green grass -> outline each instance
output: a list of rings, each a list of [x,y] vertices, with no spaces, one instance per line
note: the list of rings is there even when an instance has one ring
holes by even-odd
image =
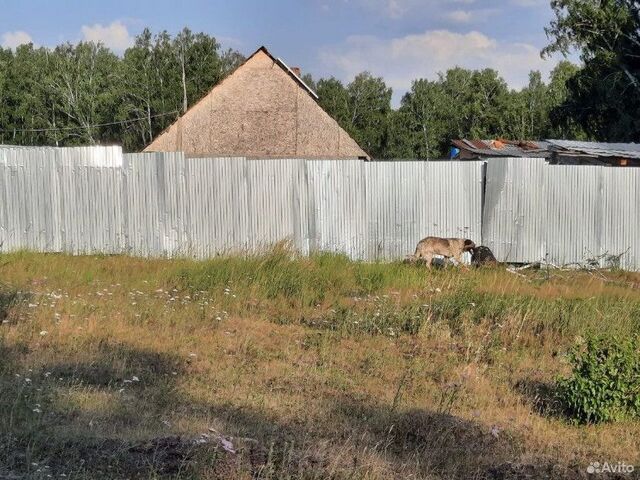
[[[424,284],[424,275],[416,269],[399,263],[390,264],[376,263],[352,262],[342,255],[323,253],[313,255],[308,258],[301,257],[282,247],[264,255],[244,257],[223,257],[183,267],[177,275],[178,284],[195,292],[227,288],[247,291],[267,299],[281,298],[295,301],[302,306],[312,306],[323,301],[351,295],[367,295],[390,287],[401,288],[418,288]]]
[[[418,266],[399,263],[375,263],[353,262],[341,255],[321,253],[304,259],[282,248],[261,256],[222,258],[183,266],[175,276],[175,284],[194,293],[224,291],[246,300],[257,298],[270,301],[274,308],[284,304],[286,311],[277,315],[277,321],[286,323],[298,321],[305,325],[349,332],[381,333],[392,331],[416,334],[426,321],[446,322],[454,332],[465,322],[489,321],[497,324],[515,319],[523,320],[522,333],[543,334],[563,338],[607,332],[622,335],[640,334],[640,296],[622,300],[617,296],[541,296],[534,293],[518,293],[507,290],[486,292],[478,288],[497,270],[470,271],[463,275],[451,270],[429,272]],[[414,292],[411,298],[398,298],[400,291]],[[540,283],[547,273],[541,272],[533,281]],[[312,308],[321,305],[327,306],[319,313]],[[435,286],[445,284],[445,292]],[[500,278],[508,276],[500,269]],[[353,298],[360,302],[354,306]]]
[[[616,333],[620,338],[640,333],[640,276],[623,272],[529,271],[522,277],[499,268],[427,270],[416,265],[353,262],[340,255],[317,254],[305,259],[279,247],[265,255],[217,258],[202,262],[185,259],[148,260],[126,257],[48,255],[22,252],[0,256],[0,478],[149,478],[333,478],[356,479],[411,478],[516,478],[525,471],[543,478],[579,477],[595,458],[640,464],[640,424],[632,420],[596,426],[574,425],[557,412],[553,381],[570,370],[565,355],[581,336]],[[223,438],[233,443],[237,453],[225,452]]]

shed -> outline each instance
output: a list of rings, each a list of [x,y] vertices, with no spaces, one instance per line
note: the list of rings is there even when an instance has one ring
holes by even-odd
[[[319,105],[316,93],[300,78],[298,70],[289,68],[283,61],[274,57],[263,45],[230,75],[216,86],[177,120],[160,134],[145,148],[144,152],[183,151],[188,155],[241,156],[259,158],[294,158],[369,159],[368,155],[344,129]]]
[[[640,144],[634,143],[614,143],[592,142],[560,140],[548,140],[552,152],[551,163],[562,164],[576,164],[583,165],[587,164],[598,165],[625,166],[640,166]]]

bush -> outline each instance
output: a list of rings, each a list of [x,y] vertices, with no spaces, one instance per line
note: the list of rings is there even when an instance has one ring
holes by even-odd
[[[578,423],[594,423],[614,421],[640,415],[640,354],[637,337],[622,340],[617,337],[591,337],[585,342],[574,347],[568,356],[572,365],[572,373],[568,378],[560,379],[558,384],[560,398],[571,418]]]

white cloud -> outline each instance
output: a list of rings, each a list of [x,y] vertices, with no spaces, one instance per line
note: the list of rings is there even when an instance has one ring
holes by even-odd
[[[548,6],[549,3],[548,0],[511,0],[510,4],[520,7],[535,7]]]
[[[20,45],[24,44],[33,43],[33,39],[27,32],[21,31],[14,31],[12,32],[6,32],[2,34],[2,38],[1,45],[6,48],[14,49]]]
[[[397,20],[408,17],[417,13],[437,12],[446,10],[450,7],[454,7],[458,5],[472,5],[477,0],[341,0],[347,3],[352,2],[366,9],[367,10],[392,19]],[[339,0],[332,0],[336,2]]]
[[[133,44],[134,38],[130,35],[126,26],[120,21],[115,21],[110,24],[105,26],[101,24],[87,25],[82,26],[81,30],[83,41],[99,42],[103,44],[107,47],[117,52],[121,53]]]
[[[497,9],[488,9],[465,10],[459,9],[448,12],[443,15],[443,18],[452,23],[457,24],[464,24],[481,23],[487,21],[490,17],[499,13]]]
[[[470,23],[473,19],[473,14],[471,11],[461,10],[455,10],[447,13],[444,17],[451,21],[457,23]]]
[[[401,2],[400,0],[387,0],[387,10],[392,18],[398,18],[403,16],[406,12],[406,7],[405,2]]]
[[[342,46],[321,49],[320,58],[326,68],[344,80],[349,80],[359,72],[366,70],[377,76],[382,76],[398,95],[409,89],[413,80],[420,78],[436,79],[438,73],[456,66],[474,69],[492,68],[498,71],[512,88],[520,88],[528,84],[528,75],[531,70],[539,70],[546,76],[557,63],[556,59],[543,60],[540,56],[538,48],[530,44],[502,42],[479,32],[457,33],[446,30],[430,30],[420,34],[414,34],[392,39],[383,39],[373,36],[350,36]]]
[[[403,17],[415,4],[418,0],[357,0],[357,2],[367,9],[376,12],[380,13],[391,18],[396,19]]]

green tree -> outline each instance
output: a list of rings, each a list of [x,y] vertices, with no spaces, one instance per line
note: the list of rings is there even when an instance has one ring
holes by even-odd
[[[518,139],[538,139],[545,138],[550,127],[549,114],[551,106],[551,101],[549,97],[549,86],[544,83],[539,71],[531,71],[529,77],[529,83],[523,90],[510,92],[504,114],[504,120],[503,132],[507,138]]]
[[[332,78],[319,80],[316,85],[316,91],[319,97],[319,103],[358,143],[365,150],[374,158],[380,158],[385,155],[388,136],[388,122],[391,111],[391,89],[387,87],[382,78],[377,78],[366,72],[357,75],[352,82],[345,87],[338,79]]]
[[[223,51],[214,37],[201,33],[194,34],[186,28],[174,38],[165,31],[154,35],[146,28],[136,39],[134,45],[119,57],[101,44],[82,42],[75,45],[68,43],[52,48],[35,48],[32,44],[19,46],[15,51],[0,49],[0,142],[25,145],[68,145],[106,143],[122,143],[127,150],[139,150],[175,119],[180,111],[194,103],[245,59],[234,50]]]
[[[412,88],[402,99],[400,110],[401,115],[399,120],[405,127],[399,130],[394,128],[394,138],[390,140],[393,152],[398,156],[430,159],[447,157],[451,138],[490,138],[504,135],[505,131],[504,121],[506,109],[509,104],[509,92],[505,82],[492,70],[475,71],[459,68],[454,68],[439,76],[437,81],[422,79],[413,82]]]
[[[586,140],[587,136],[584,130],[577,122],[573,112],[575,109],[571,104],[570,98],[572,94],[569,88],[569,82],[580,73],[580,67],[568,61],[563,60],[555,67],[551,73],[548,91],[548,97],[550,105],[549,117],[550,121],[549,131],[545,135],[546,138],[556,138],[567,139]]]
[[[134,45],[126,51],[120,66],[119,75],[122,87],[123,100],[119,107],[118,119],[131,121],[123,130],[123,144],[127,147],[149,144],[154,137],[154,115],[162,108],[160,100],[160,85],[152,35],[149,29],[145,29],[141,34],[136,37]],[[141,117],[145,121],[138,121]]]
[[[570,93],[563,107],[564,119],[572,119],[584,128],[587,134],[601,140],[626,141],[639,140],[640,134],[640,54],[640,3],[636,0],[552,0],[551,5],[556,17],[545,31],[552,41],[543,53],[548,54],[559,52],[566,54],[573,49],[578,50],[585,67],[566,82]]]
[[[0,143],[4,143],[9,136],[9,132],[2,130],[7,128],[9,125],[10,116],[9,112],[10,104],[10,97],[11,80],[9,75],[11,70],[13,59],[13,55],[11,50],[0,47]]]
[[[173,48],[179,70],[182,95],[182,107],[183,113],[190,106],[198,100],[223,78],[225,70],[222,59],[219,53],[220,46],[214,37],[201,33],[193,34],[188,28],[184,28],[175,38],[173,42]]]
[[[392,90],[386,86],[382,78],[374,77],[366,71],[357,75],[346,88],[349,99],[349,120],[350,128],[348,129],[360,146],[374,158],[379,158],[384,156],[387,138],[388,117],[391,111],[391,102]]]
[[[339,80],[332,77],[328,79],[320,79],[316,85],[316,92],[319,98],[318,101],[321,107],[339,123],[343,128],[347,129],[351,128],[349,111],[350,107],[349,100],[349,96],[345,87]]]
[[[120,99],[116,91],[118,57],[102,45],[89,42],[82,42],[76,45],[66,44],[56,47],[50,56],[52,60],[48,69],[47,91],[52,94],[57,110],[56,114],[61,116],[65,126],[77,128],[65,130],[63,137],[67,144],[94,144],[100,141],[117,141],[119,128],[114,126],[95,127],[99,125],[112,122],[117,104]]]
[[[414,158],[431,159],[441,157],[446,148],[449,121],[448,114],[450,106],[442,82],[435,82],[424,79],[413,81],[411,90],[403,96],[400,108],[391,123],[389,147],[389,156],[397,158]]]
[[[31,43],[17,47],[9,64],[10,68],[6,75],[7,106],[8,110],[7,119],[7,125],[3,128],[10,138],[5,137],[6,143],[29,144],[48,144],[57,141],[56,132],[46,129],[57,127],[55,101],[47,86],[51,73],[52,64],[50,52],[43,48],[35,49]]]

